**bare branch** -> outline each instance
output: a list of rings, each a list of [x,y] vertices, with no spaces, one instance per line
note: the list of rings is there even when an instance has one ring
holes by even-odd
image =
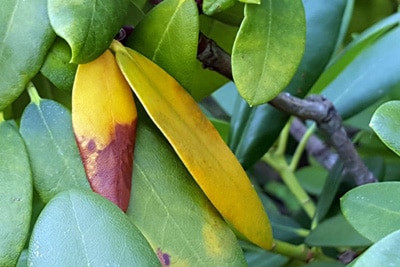
[[[342,124],[342,120],[331,102],[319,95],[312,95],[304,99],[297,98],[287,93],[282,93],[268,103],[278,109],[304,120],[312,120],[316,122],[319,129],[327,135],[333,147],[334,147],[343,163],[347,172],[355,179],[355,183],[359,185],[378,181],[367,168],[358,155]],[[202,62],[204,67],[217,71],[226,77],[232,80],[231,61],[230,56],[213,41],[201,34],[200,36],[198,52],[198,59]]]

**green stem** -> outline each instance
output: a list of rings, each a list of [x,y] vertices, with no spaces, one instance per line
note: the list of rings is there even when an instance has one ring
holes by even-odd
[[[29,82],[27,89],[29,95],[32,103],[34,103],[38,105],[41,100],[41,99],[35,87],[32,82]]]
[[[278,155],[272,156],[268,153],[263,156],[262,159],[278,172],[286,185],[296,198],[299,202],[309,217],[313,219],[315,212],[316,208],[314,204],[311,199],[299,183],[296,177],[293,172],[289,167],[283,156]]]
[[[271,251],[288,257],[291,258],[297,259],[302,261],[307,262],[313,258],[313,252],[303,244],[304,245],[295,245],[281,241],[277,240],[274,240],[274,242],[275,246],[273,247]]]
[[[2,122],[6,119],[4,119],[4,115],[2,111],[0,111],[0,122]]]
[[[284,155],[284,154],[286,150],[288,139],[290,132],[291,120],[289,120],[289,121],[282,130],[279,137],[278,143],[278,147],[274,153],[277,155]]]
[[[307,129],[307,130],[300,141],[293,156],[292,160],[289,166],[290,170],[295,171],[297,167],[301,157],[304,151],[308,141],[314,132],[316,127],[316,126],[315,122],[311,127]]]

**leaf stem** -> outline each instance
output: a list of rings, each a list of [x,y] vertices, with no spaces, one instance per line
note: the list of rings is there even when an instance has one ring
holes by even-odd
[[[0,111],[0,122],[2,122],[6,119],[4,119],[4,115],[2,111]]]
[[[278,240],[274,240],[275,245],[272,249],[271,251],[276,253],[306,262],[310,261],[313,257],[313,252],[303,244],[301,245],[295,245]]]
[[[269,165],[279,173],[282,179],[292,193],[301,205],[311,220],[314,217],[316,209],[315,205],[311,199],[299,183],[296,177],[285,160],[283,156],[279,155],[272,155],[268,153],[263,156],[262,160],[269,164]]]
[[[284,128],[282,130],[280,134],[278,142],[278,146],[274,154],[279,155],[284,155],[287,146],[288,138],[290,134],[291,119],[286,124]]]
[[[32,82],[29,82],[28,87],[27,85],[27,90],[30,97],[32,103],[34,103],[38,105],[41,100],[41,99],[35,87]]]
[[[316,125],[314,122],[307,130],[301,139],[296,149],[290,164],[289,167],[292,172],[294,172],[296,169],[300,160],[301,156],[302,155],[304,151],[306,146],[309,139],[315,131]]]

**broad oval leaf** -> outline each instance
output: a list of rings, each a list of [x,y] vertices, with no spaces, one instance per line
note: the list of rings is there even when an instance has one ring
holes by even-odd
[[[177,266],[185,265],[190,266],[242,266],[246,265],[241,249],[234,234],[218,213],[192,178],[169,144],[143,111],[139,114],[140,120],[138,127],[137,140],[135,150],[134,170],[132,178],[133,183],[132,187],[133,193],[127,214],[146,237],[153,248],[168,267],[168,261]]]
[[[75,75],[77,67],[77,65],[73,63],[70,63],[71,55],[71,50],[69,46],[65,41],[60,38],[57,38],[50,49],[48,53],[41,69],[41,73],[47,78],[58,88],[70,93],[72,90]]]
[[[128,41],[128,46],[138,51],[166,70],[172,76],[187,90],[194,95],[201,93],[192,89],[196,84],[197,81],[192,77],[200,64],[196,58],[197,53],[199,25],[198,10],[195,1],[191,0],[167,0],[162,2],[152,9],[142,21],[136,26],[134,31]]]
[[[203,191],[225,219],[250,241],[266,249],[271,249],[273,242],[270,223],[261,203],[245,172],[231,151],[226,145],[216,130],[202,112],[192,97],[170,76],[162,69],[145,57],[135,51],[115,43],[116,58],[121,69],[136,95],[153,121],[165,136]]]
[[[375,242],[392,232],[400,229],[399,220],[400,222],[400,202],[397,201],[400,188],[400,182],[384,182],[382,183],[364,185],[351,190],[341,198],[341,204],[343,215],[358,232],[372,241]]]
[[[398,252],[398,248],[400,241],[400,230],[392,233],[388,235],[372,246],[367,250],[353,262],[350,266],[353,267],[378,266],[400,266],[400,256]]]
[[[73,188],[80,188],[90,190],[79,153],[73,133],[70,111],[53,100],[41,99],[37,96],[25,109],[21,119],[20,132],[25,142],[29,155],[32,168],[34,185],[44,202],[47,202],[58,193],[65,190]]]
[[[323,1],[303,0],[306,17],[306,44],[304,54],[298,69],[285,91],[297,96],[301,97],[305,96],[321,74],[328,63],[335,49],[335,44],[340,37],[340,31],[342,24],[342,19],[346,11],[346,1],[342,0]],[[251,166],[264,155],[275,142],[281,131],[288,119],[289,115],[278,110],[269,105],[261,105],[256,107],[250,108],[244,100],[238,99],[238,107],[233,114],[231,122],[231,133],[229,145],[245,168]]]
[[[260,5],[253,5],[247,4],[245,7],[245,16],[240,28],[234,44],[232,55],[232,71],[234,80],[241,95],[250,105],[257,105],[265,103],[272,99],[286,87],[295,73],[301,60],[304,51],[306,30],[304,8],[301,0],[263,0]]]
[[[135,139],[137,116],[136,108],[131,89],[122,74],[118,67],[113,54],[108,49],[104,54],[90,63],[79,65],[75,79],[72,97],[72,118],[73,128],[87,176],[92,189],[96,192],[112,201],[124,211],[128,208],[130,196],[133,152]]]
[[[0,9],[0,39],[0,68],[2,72],[0,76],[0,111],[13,102],[22,92],[25,88],[26,84],[34,77],[39,70],[44,60],[45,56],[53,41],[54,41],[55,35],[50,25],[47,13],[47,0],[20,1],[8,0],[2,2],[2,6]]]
[[[57,35],[66,40],[70,46],[72,51],[72,55],[71,62],[76,63],[86,63],[95,59],[101,55],[109,46],[112,40],[124,23],[127,13],[129,0],[116,0],[112,1],[102,0],[73,0],[69,1],[59,0],[48,0],[48,7],[49,17],[52,26]]]
[[[48,203],[40,215],[34,227],[29,245],[28,266],[110,266],[114,265],[121,266],[160,266],[158,259],[145,238],[124,213],[113,204],[104,198],[92,192],[74,189],[60,193]]]
[[[8,121],[2,121],[0,113],[0,194],[1,198],[0,205],[0,266],[15,266],[27,239],[29,230],[32,206],[32,178],[28,155],[23,140],[18,131],[17,126]]]
[[[398,134],[400,127],[400,101],[390,101],[382,105],[376,110],[371,119],[370,126],[375,132],[382,141],[388,147],[398,155],[400,156],[400,140]]]

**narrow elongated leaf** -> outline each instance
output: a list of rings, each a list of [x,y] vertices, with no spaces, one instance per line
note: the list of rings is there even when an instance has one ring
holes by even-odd
[[[226,220],[230,223],[242,234],[252,242],[266,249],[270,249],[273,244],[271,229],[268,218],[258,197],[242,167],[222,139],[216,130],[204,115],[191,96],[170,76],[154,63],[135,51],[115,43],[116,56],[118,64],[138,98],[153,121],[172,145],[174,149],[203,191]]]
[[[400,230],[392,233],[385,237],[381,240],[372,246],[360,256],[359,256],[355,262],[351,264],[351,267],[379,266],[400,266],[400,256],[398,252],[398,246],[400,242]]]
[[[344,216],[357,231],[372,241],[375,242],[392,232],[400,229],[399,223],[400,219],[400,202],[396,201],[400,187],[400,182],[383,182],[385,183],[370,184],[355,188],[344,195],[341,200],[342,211]]]
[[[41,99],[37,97],[25,109],[21,119],[20,131],[26,144],[29,154],[32,168],[34,184],[44,202],[47,202],[58,193],[68,189],[75,188],[90,189],[79,154],[79,152],[73,135],[70,112],[58,103],[51,100]]]
[[[388,147],[398,155],[400,156],[400,141],[398,137],[398,131],[400,127],[399,119],[400,117],[400,101],[391,101],[382,105],[376,110],[371,119],[370,126],[375,132],[382,141]]]
[[[48,0],[48,9],[50,21],[53,28],[58,35],[67,41],[71,48],[72,52],[71,62],[76,63],[86,63],[93,60],[101,55],[108,47],[116,34],[124,23],[128,8],[129,0],[116,0],[112,1],[102,0],[74,0],[66,2],[62,0]]]
[[[135,138],[137,113],[131,90],[120,71],[114,57],[108,49],[102,56],[92,62],[78,66],[77,74],[74,83],[72,99],[72,118],[75,135],[90,184],[94,191],[109,199],[126,212],[130,197],[133,153]]]
[[[32,179],[30,166],[27,152],[21,136],[20,136],[15,124],[7,121],[2,121],[0,113],[0,194],[1,198],[0,205],[0,266],[15,266],[26,241],[28,235],[30,223],[32,204]]]
[[[393,28],[393,23],[392,23],[374,33],[363,41],[360,45],[366,42],[374,42],[363,49],[356,57],[352,58],[352,48],[342,58],[329,68],[334,70],[339,64],[346,63],[345,66],[340,72],[332,72],[328,70],[320,79],[312,90],[312,93],[319,93],[322,83],[329,81],[321,93],[330,100],[331,100],[342,117],[345,119],[361,111],[382,97],[387,92],[399,84],[400,78],[398,74],[400,70],[400,62],[392,59],[399,57],[400,53],[396,44],[400,39],[400,27],[397,26]],[[345,60],[352,60],[347,64]],[[370,39],[375,36],[375,40]],[[355,45],[354,49],[358,48]],[[351,57],[346,59],[347,56]]]
[[[149,12],[146,17],[137,26],[128,41],[128,46],[138,51],[166,70],[171,75],[186,89],[193,94],[199,94],[191,88],[198,82],[193,79],[193,74],[200,64],[196,59],[198,42],[199,21],[197,7],[195,1],[191,0],[167,0],[162,2]]]
[[[69,190],[61,193],[51,200],[42,212],[35,225],[29,245],[28,266],[148,266],[161,266],[158,260],[145,238],[124,213],[104,198],[92,192],[77,190]]]
[[[210,266],[245,266],[245,261],[241,249],[234,234],[215,209],[192,178],[169,144],[143,111],[139,114],[140,120],[138,126],[137,140],[135,150],[134,170],[132,179],[134,192],[127,213],[145,236],[159,257],[176,265],[198,266],[206,263]]]
[[[70,93],[72,90],[75,75],[77,67],[77,65],[69,62],[71,58],[71,50],[67,43],[63,40],[61,38],[57,38],[46,57],[40,72],[49,79],[57,88],[61,89]]]
[[[232,71],[234,79],[240,94],[251,105],[258,105],[267,102],[272,99],[283,90],[289,83],[298,67],[304,51],[306,30],[304,9],[301,0],[263,0],[260,5],[251,5],[249,4],[245,6],[245,16],[240,28],[233,48],[232,57]]]
[[[55,37],[55,35],[50,25],[47,14],[47,0],[41,0],[23,1],[7,0],[2,2],[2,6],[0,10],[0,68],[2,72],[0,76],[0,110],[2,110],[11,103],[21,94],[29,80],[39,71],[45,57],[47,51],[50,47]]]

